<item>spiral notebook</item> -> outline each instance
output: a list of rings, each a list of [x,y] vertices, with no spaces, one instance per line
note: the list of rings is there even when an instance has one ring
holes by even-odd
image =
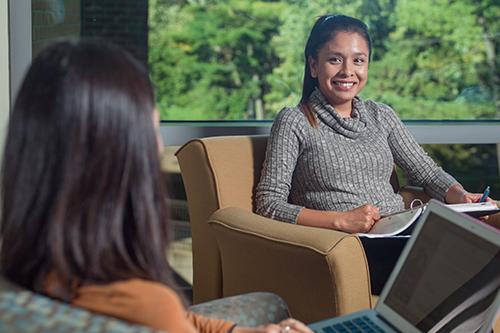
[[[388,237],[403,235],[410,235],[414,227],[414,223],[421,217],[427,206],[428,205],[420,205],[418,207],[393,214],[384,217],[375,223],[369,233],[359,233],[358,236],[373,238]],[[445,206],[457,212],[460,212],[475,217],[479,217],[494,214],[500,212],[500,210],[496,204],[492,202],[483,202],[479,203],[447,204]]]

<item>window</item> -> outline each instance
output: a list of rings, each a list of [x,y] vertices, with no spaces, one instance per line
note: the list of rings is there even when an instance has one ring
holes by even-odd
[[[412,0],[364,0],[352,2],[324,0],[312,1],[293,0],[271,1],[207,0],[180,1],[164,0],[105,1],[101,0],[32,0],[32,17],[33,55],[54,38],[88,36],[104,38],[126,47],[149,67],[156,87],[158,104],[163,120],[179,121],[190,120],[272,120],[281,107],[294,105],[299,101],[303,71],[303,50],[307,35],[316,17],[325,13],[342,13],[358,17],[368,24],[372,35],[374,50],[370,70],[370,79],[361,96],[389,104],[404,120],[500,120],[500,82],[498,78],[498,60],[495,55],[500,44],[500,9],[493,0],[482,1]]]
[[[339,12],[358,17],[369,25],[374,45],[374,51],[368,84],[361,95],[391,105],[402,119],[457,120],[500,119],[500,83],[498,79],[498,60],[494,57],[499,44],[500,8],[491,0],[481,2],[465,1],[426,1],[370,0],[347,2],[338,0],[298,1],[250,1],[220,0],[178,1],[150,0],[149,64],[158,94],[158,103],[163,120],[253,120],[272,119],[282,107],[295,105],[300,98],[303,70],[303,52],[308,33],[316,17],[322,14]]]

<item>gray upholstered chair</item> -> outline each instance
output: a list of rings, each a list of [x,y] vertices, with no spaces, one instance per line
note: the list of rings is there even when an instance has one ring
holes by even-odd
[[[49,298],[18,287],[0,277],[0,332],[18,333],[71,332],[77,333],[90,332],[125,333],[143,333],[156,332],[146,327],[132,324],[113,318],[93,313]],[[286,304],[276,295],[269,293],[251,293],[243,295],[226,298],[193,306],[190,310],[210,317],[229,320],[245,326],[255,326],[272,322],[277,323],[289,316]]]

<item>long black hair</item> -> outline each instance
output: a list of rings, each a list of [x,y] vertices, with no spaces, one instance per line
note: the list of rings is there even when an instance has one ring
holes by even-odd
[[[1,179],[2,193],[0,268],[7,278],[37,292],[42,292],[49,276],[56,276],[60,286],[57,297],[69,301],[73,295],[75,284],[104,283],[131,278],[139,278],[166,283],[170,281],[170,271],[165,255],[168,240],[167,211],[153,120],[154,92],[147,73],[139,63],[120,47],[95,41],[61,41],[48,47],[34,59],[21,87],[10,118],[3,160]]]
[[[372,48],[372,42],[366,24],[359,19],[344,15],[336,14],[338,15],[325,15],[318,18],[310,32],[304,51],[304,77],[302,91],[302,95],[300,101],[301,109],[306,115],[311,125],[316,126],[316,121],[307,103],[311,94],[318,85],[317,78],[312,78],[308,58],[317,59],[318,51],[328,42],[333,39],[338,32],[350,32],[357,33],[364,38],[368,46],[369,54],[369,58],[371,58]]]

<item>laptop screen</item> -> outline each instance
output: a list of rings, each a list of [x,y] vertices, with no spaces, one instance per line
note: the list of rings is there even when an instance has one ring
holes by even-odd
[[[474,332],[482,323],[489,307],[494,302],[500,283],[500,250],[498,246],[450,222],[430,211],[428,219],[418,235],[418,240],[414,243],[391,288],[388,292],[384,303],[420,330],[424,332],[451,332],[455,330],[467,332]]]

